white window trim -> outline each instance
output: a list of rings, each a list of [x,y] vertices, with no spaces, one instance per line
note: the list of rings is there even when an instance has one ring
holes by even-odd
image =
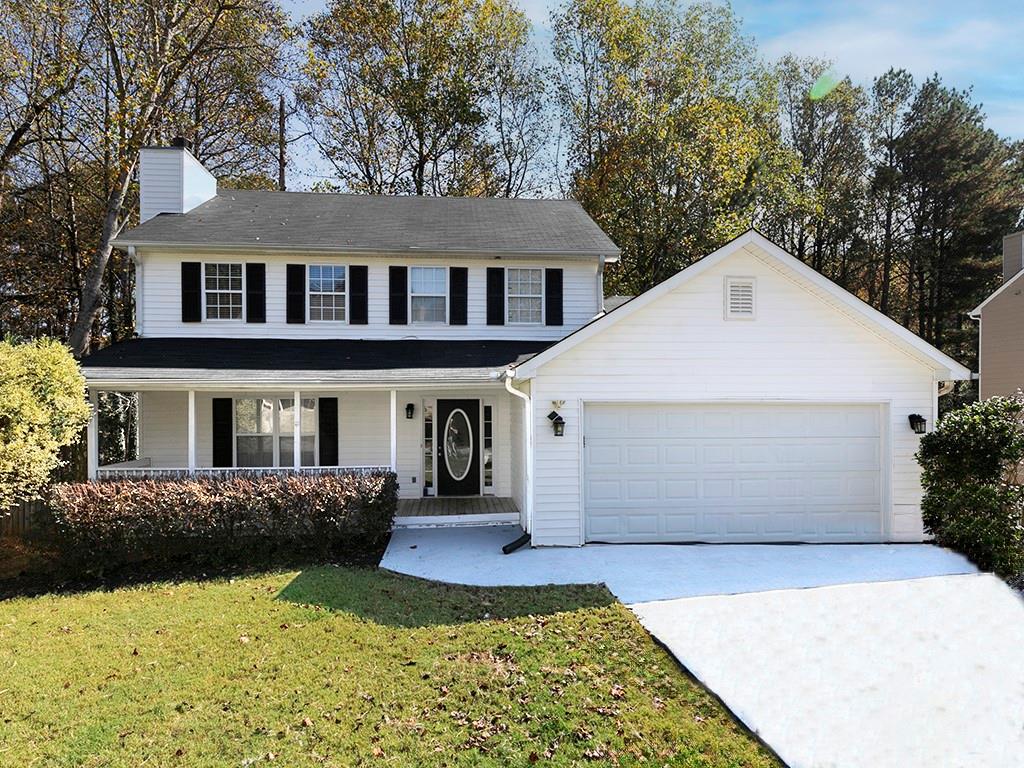
[[[424,327],[441,327],[450,325],[450,272],[448,266],[437,264],[418,264],[407,267],[407,310],[408,324]],[[414,321],[413,316],[413,269],[443,269],[445,273],[445,320],[441,322]],[[437,297],[442,294],[430,294],[420,293],[414,295],[422,297]]]
[[[505,267],[504,272],[504,317],[506,325],[521,326],[544,326],[546,319],[546,299],[545,272],[543,267],[525,266],[520,267]],[[540,300],[540,321],[534,322],[512,321],[510,318],[509,269],[526,270],[536,270],[541,273],[541,277],[540,281],[541,289],[539,296]],[[536,298],[533,296],[523,296],[523,298]]]
[[[203,292],[201,312],[202,322],[231,323],[244,323],[246,319],[246,275],[245,262],[227,261],[202,261],[201,274]],[[224,293],[224,291],[208,290],[206,286],[206,267],[208,265],[238,265],[241,269],[241,314],[239,318],[207,318],[207,293]]]
[[[726,321],[748,321],[755,320],[757,316],[757,287],[756,278],[752,276],[726,276],[724,280],[723,289],[723,316]],[[742,314],[733,314],[730,309],[730,290],[732,286],[738,284],[749,284],[751,287],[752,310],[750,315]]]
[[[307,322],[314,323],[326,323],[349,324],[350,292],[349,288],[350,270],[348,264],[328,264],[319,262],[315,262],[306,265],[306,302]],[[333,320],[313,319],[312,315],[311,296],[315,293],[310,290],[310,267],[344,267],[345,271],[345,316],[343,320]],[[320,295],[336,295],[336,292],[314,292]]]
[[[481,485],[481,495],[495,495],[495,483],[497,472],[497,408],[493,400],[482,398],[480,404],[480,463]],[[486,407],[491,407],[491,426],[492,430],[491,441],[491,450],[492,472],[491,483],[487,485],[484,453],[487,439],[485,435],[485,420],[484,416]]]
[[[280,460],[280,438],[292,436],[292,433],[284,434],[279,430],[280,412],[280,399],[294,399],[294,395],[285,394],[277,395],[255,394],[244,396],[232,397],[232,469],[295,469],[294,464],[281,465]],[[273,427],[271,433],[244,433],[241,437],[254,436],[264,437],[268,436],[272,438],[273,465],[266,467],[240,467],[238,463],[237,439],[240,436],[238,432],[236,404],[241,400],[265,400],[270,399],[272,403],[272,411],[271,418]],[[302,465],[298,468],[319,468],[320,440],[319,417],[319,396],[303,396],[302,399],[314,399],[314,463],[310,465]]]

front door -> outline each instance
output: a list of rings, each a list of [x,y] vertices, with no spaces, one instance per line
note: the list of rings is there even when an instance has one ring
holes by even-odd
[[[438,495],[478,495],[480,491],[480,433],[479,424],[480,402],[476,399],[439,400],[437,402],[437,419],[435,423],[439,434],[436,443],[436,460],[438,487]]]

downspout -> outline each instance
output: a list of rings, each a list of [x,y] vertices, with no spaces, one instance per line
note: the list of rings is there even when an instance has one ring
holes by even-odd
[[[526,454],[524,463],[525,485],[526,485],[524,502],[526,507],[525,514],[526,524],[524,537],[512,543],[521,546],[529,540],[533,525],[533,508],[534,504],[533,479],[533,441],[532,418],[532,400],[530,396],[514,387],[513,380],[515,374],[514,369],[510,369],[505,372],[504,382],[506,391],[523,401],[523,425]],[[514,550],[509,549],[506,554]]]

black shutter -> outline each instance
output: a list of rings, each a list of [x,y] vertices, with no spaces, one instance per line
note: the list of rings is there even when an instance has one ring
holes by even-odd
[[[486,316],[488,325],[504,325],[505,311],[505,289],[504,268],[487,268],[487,279]]]
[[[563,270],[559,268],[547,268],[545,272],[545,324],[549,326],[563,326]]]
[[[201,274],[201,262],[181,262],[181,306],[182,322],[200,322],[202,314],[201,299],[202,295]]]
[[[318,462],[320,466],[337,466],[339,453],[338,431],[338,399],[321,397],[318,404],[319,450]]]
[[[246,323],[266,323],[266,292],[265,263],[247,263],[245,267],[246,287]]]
[[[306,314],[305,305],[305,265],[299,264],[288,264],[286,276],[286,317],[287,323],[304,323]]]
[[[233,467],[233,429],[232,398],[212,398],[212,458],[214,467]]]
[[[364,325],[368,323],[368,267],[355,265],[348,268],[349,292],[349,323]]]
[[[449,271],[450,279],[450,293],[449,324],[454,325],[467,325],[468,283],[468,269],[464,267],[450,267]]]
[[[408,283],[407,268],[403,266],[390,266],[389,271],[389,291],[390,301],[389,322],[393,325],[404,325],[408,323]]]

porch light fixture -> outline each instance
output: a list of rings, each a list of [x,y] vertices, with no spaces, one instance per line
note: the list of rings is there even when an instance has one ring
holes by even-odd
[[[908,420],[911,427],[916,434],[925,434],[927,423],[925,418],[919,414],[909,414]]]
[[[555,437],[560,437],[564,435],[565,425],[565,420],[557,411],[553,411],[548,414],[548,418],[552,423],[553,432]]]
[[[405,414],[406,418],[411,420],[414,416],[415,408],[413,403],[408,403],[405,407]]]

